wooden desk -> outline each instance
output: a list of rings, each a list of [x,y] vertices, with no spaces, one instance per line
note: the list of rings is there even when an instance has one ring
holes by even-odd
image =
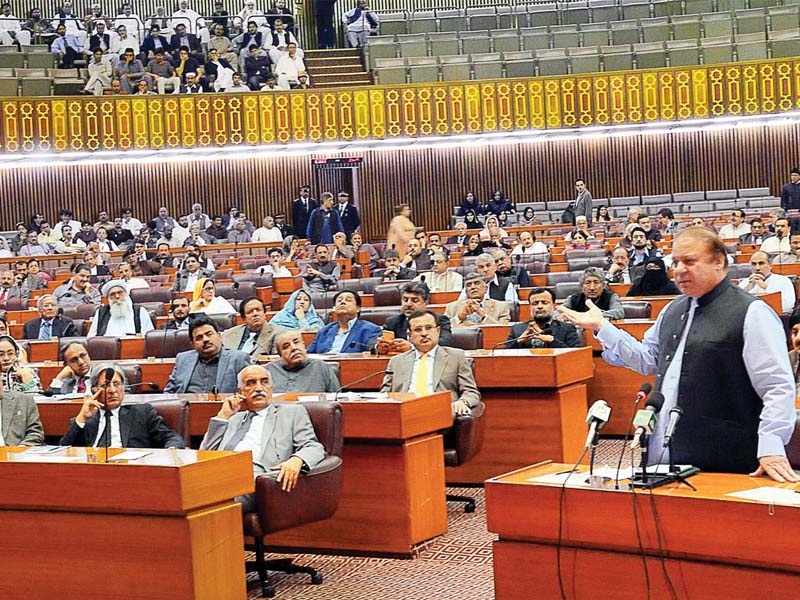
[[[81,462],[63,463],[22,462],[23,448],[0,448],[0,526],[7,551],[0,563],[0,598],[79,598],[89,600],[138,597],[165,600],[243,600],[246,596],[241,508],[232,498],[253,491],[252,467],[249,453],[201,452],[190,450],[154,450],[150,455],[129,463],[90,464],[86,456],[103,459],[104,450],[73,448],[51,456],[77,456]],[[111,449],[111,457],[123,451]]]
[[[744,475],[702,473],[690,479],[697,491],[675,484],[656,489],[651,497],[649,492],[637,492],[567,488],[564,493],[562,518],[561,571],[567,598],[594,598],[603,596],[635,600],[646,596],[647,592],[636,527],[638,522],[653,598],[671,598],[659,558],[659,545],[654,523],[653,505],[658,515],[665,566],[680,598],[699,599],[785,597],[788,589],[796,589],[800,581],[800,555],[795,551],[800,528],[795,508],[775,507],[773,517],[768,505],[733,498],[724,494],[763,486],[794,487]],[[529,478],[570,469],[571,465],[549,464],[529,467],[486,482],[487,528],[500,536],[493,546],[496,600],[560,597],[556,548],[559,525],[560,486],[527,482]]]
[[[339,507],[332,519],[277,533],[266,538],[269,545],[293,550],[306,549],[409,556],[413,545],[447,532],[443,446],[440,430],[448,428],[452,423],[449,393],[440,393],[420,398],[407,394],[397,394],[387,401],[342,402],[344,417],[343,484]],[[208,428],[209,419],[218,413],[221,402],[210,400],[204,395],[151,395],[126,395],[125,402],[150,402],[178,397],[190,400],[190,428],[193,436],[202,436]],[[50,435],[66,432],[69,421],[79,410],[79,402],[49,400],[37,403],[45,432]]]

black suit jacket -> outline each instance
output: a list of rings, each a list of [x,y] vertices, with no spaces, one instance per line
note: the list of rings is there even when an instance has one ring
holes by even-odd
[[[351,234],[360,226],[361,223],[357,208],[348,202],[344,212],[339,212],[339,206],[334,204],[334,207],[340,215],[340,219],[345,233],[349,242]]]
[[[408,322],[404,314],[400,313],[401,314],[388,318],[383,325],[384,330],[393,332],[396,338],[408,339]],[[443,346],[448,346],[452,347],[452,334],[450,318],[443,314],[437,314],[437,324],[440,328],[439,344]]]
[[[580,340],[577,331],[573,325],[555,320],[551,320],[551,333],[554,338],[553,342],[545,347],[557,348],[580,347]],[[512,341],[524,334],[531,321],[528,321],[516,324],[511,328],[505,348],[512,349],[529,348],[533,347],[531,341],[523,342]]]
[[[106,265],[96,265],[96,274],[90,276],[90,283],[98,283],[100,277],[107,277],[112,275],[109,269]]]
[[[186,36],[188,40],[189,44],[190,53],[194,54],[198,54],[202,52],[200,41],[194,34],[188,34],[187,32]],[[180,36],[176,32],[171,38],[169,48],[177,56],[181,46],[180,40],[181,40]]]
[[[150,404],[123,404],[120,408],[119,417],[122,446],[126,448],[185,448],[184,439],[168,427],[163,419]],[[103,413],[99,411],[86,422],[83,428],[79,427],[74,418],[70,420],[70,426],[67,432],[60,441],[60,445],[91,446],[96,438],[99,430],[99,421]]]
[[[53,320],[52,331],[52,337],[74,337],[80,335],[77,330],[71,318],[63,317],[57,317]],[[35,340],[39,338],[40,329],[42,321],[42,317],[36,319],[30,320],[25,323],[23,329],[23,339]]]
[[[292,206],[292,224],[295,236],[305,240],[309,218],[312,211],[317,208],[318,204],[315,199],[309,198],[308,201],[308,210],[304,209],[302,202],[298,199],[294,199]]]

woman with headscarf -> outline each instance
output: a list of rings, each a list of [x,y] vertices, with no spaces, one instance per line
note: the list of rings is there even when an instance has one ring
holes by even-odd
[[[18,392],[33,392],[41,390],[41,385],[37,370],[22,366],[21,348],[13,338],[7,335],[0,335],[0,372],[3,378],[3,389]]]
[[[387,235],[387,243],[386,248],[396,250],[402,256],[406,256],[408,243],[414,236],[416,229],[415,225],[410,219],[411,209],[408,204],[404,204],[397,207],[396,215],[390,223]]]
[[[649,257],[645,262],[644,275],[634,282],[626,295],[630,297],[635,296],[649,296],[680,295],[680,291],[677,287],[674,282],[670,280],[666,271],[665,264],[661,258],[655,257]]]
[[[306,331],[316,331],[323,327],[324,323],[321,317],[317,313],[310,296],[306,291],[300,289],[292,293],[283,308],[274,315],[270,322],[271,324],[284,327],[290,329],[300,329]]]
[[[482,229],[483,225],[478,218],[478,214],[474,211],[467,211],[464,217],[464,222],[466,225],[467,229]]]
[[[230,303],[224,298],[215,294],[215,282],[209,278],[200,278],[197,282],[194,288],[192,301],[190,304],[190,313],[196,313],[201,312],[210,315],[221,315],[234,314],[237,312]]]
[[[465,198],[462,202],[456,215],[466,217],[469,212],[473,212],[476,215],[484,214],[486,210],[479,200],[477,200],[475,194],[471,191],[466,194]]]
[[[478,256],[483,253],[483,247],[481,243],[480,236],[477,234],[473,234],[468,238],[467,243],[467,249],[464,251],[463,256]]]
[[[509,237],[507,231],[501,227],[497,216],[493,215],[490,215],[486,218],[484,231],[487,231],[489,234],[490,240],[494,235],[499,233],[499,238],[505,238]]]

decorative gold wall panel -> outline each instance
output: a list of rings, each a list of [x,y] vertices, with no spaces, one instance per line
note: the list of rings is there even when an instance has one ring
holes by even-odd
[[[468,133],[570,128],[786,112],[800,108],[800,60],[783,59],[701,67],[686,67],[605,74],[374,87],[350,90],[313,90],[289,93],[160,97],[0,98],[0,153],[21,154],[50,151],[54,152],[239,146],[299,142],[334,142],[401,137],[419,138]]]

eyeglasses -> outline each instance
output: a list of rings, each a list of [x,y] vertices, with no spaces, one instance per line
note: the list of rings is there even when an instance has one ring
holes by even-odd
[[[433,330],[438,328],[438,326],[432,325],[427,325],[423,326],[418,326],[414,327],[411,329],[412,333],[419,334],[425,332],[429,332]]]
[[[76,364],[82,361],[85,361],[89,359],[89,354],[85,352],[78,355],[68,359],[65,361],[69,364]]]

